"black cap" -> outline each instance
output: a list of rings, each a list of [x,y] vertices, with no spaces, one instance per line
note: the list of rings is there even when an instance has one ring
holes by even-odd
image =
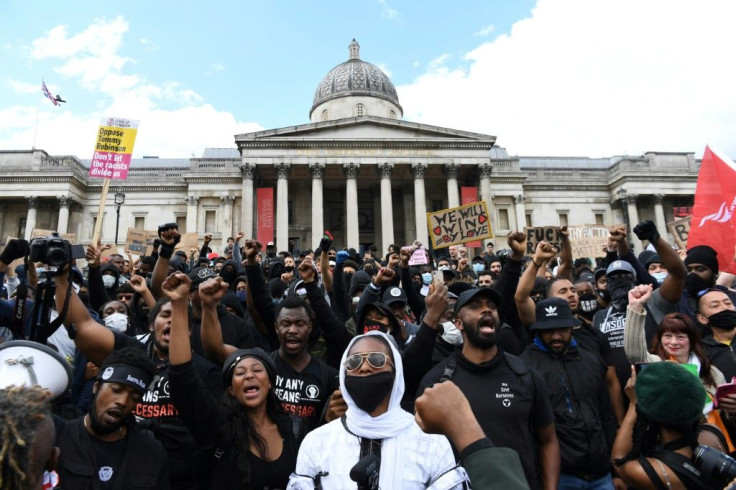
[[[199,285],[205,281],[213,277],[218,277],[214,270],[208,267],[196,267],[190,271],[188,276],[192,282],[191,290],[195,290],[198,289]]]
[[[395,303],[407,303],[407,298],[406,294],[402,288],[394,286],[386,290],[383,296],[382,302],[386,305],[389,306]]]
[[[529,329],[533,331],[540,330],[548,330],[560,328],[569,328],[578,326],[582,323],[578,319],[574,317],[567,301],[560,298],[547,298],[536,303],[535,314],[536,312],[536,321]]]
[[[466,304],[477,296],[486,296],[499,308],[501,307],[502,303],[501,295],[495,290],[491,288],[475,288],[464,291],[460,294],[454,308],[454,313],[457,314],[461,308],[465,306]]]

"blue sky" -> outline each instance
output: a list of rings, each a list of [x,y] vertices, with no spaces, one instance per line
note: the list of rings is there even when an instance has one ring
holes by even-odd
[[[321,1],[217,2],[29,2],[5,0],[0,25],[0,150],[42,148],[53,154],[72,154],[89,159],[100,119],[109,115],[141,120],[135,156],[187,157],[201,154],[205,147],[234,147],[233,134],[307,123],[314,90],[328,70],[347,59],[349,43],[353,37],[361,44],[361,58],[382,67],[396,85],[406,120],[495,135],[499,144],[515,155],[602,156],[660,151],[690,151],[700,155],[708,142],[736,156],[736,92],[732,88],[733,74],[731,20],[736,17],[736,1],[706,0],[696,3],[677,0],[563,0],[423,1],[367,0],[348,2]],[[56,108],[39,93],[42,78],[54,94],[60,94],[68,103]]]

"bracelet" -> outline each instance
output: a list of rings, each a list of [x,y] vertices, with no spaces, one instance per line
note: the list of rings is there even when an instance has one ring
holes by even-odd
[[[537,264],[534,260],[534,258],[531,259],[533,260],[531,260],[534,265],[538,268],[541,268],[541,264]]]

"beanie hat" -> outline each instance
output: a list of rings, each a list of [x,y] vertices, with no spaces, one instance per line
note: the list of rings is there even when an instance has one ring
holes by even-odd
[[[277,277],[268,281],[267,287],[270,295],[273,299],[282,298],[288,286],[283,280]]]
[[[710,268],[713,272],[713,274],[718,274],[719,270],[718,266],[717,253],[714,249],[706,245],[700,245],[688,249],[686,257],[684,261],[685,265],[696,263],[702,264]]]
[[[657,362],[649,365],[637,375],[635,387],[637,399],[637,409],[650,420],[666,427],[677,428],[689,428],[702,417],[706,393],[699,379],[684,367],[672,362]]]
[[[366,272],[361,270],[357,270],[352,277],[349,292],[349,296],[352,297],[356,292],[361,291],[371,282],[371,276]]]

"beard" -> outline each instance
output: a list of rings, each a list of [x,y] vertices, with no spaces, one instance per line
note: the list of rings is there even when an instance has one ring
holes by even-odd
[[[623,275],[609,277],[607,288],[611,296],[611,303],[616,311],[620,312],[625,310],[628,304],[628,293],[635,285],[635,280],[631,277],[627,277]]]
[[[101,435],[106,435],[114,432],[120,429],[124,424],[125,422],[123,418],[118,424],[109,425],[102,422],[98,416],[96,406],[97,394],[95,394],[92,399],[91,408],[93,408],[89,411],[90,421],[90,426],[95,433]]]
[[[478,325],[472,328],[464,328],[467,336],[467,342],[475,347],[482,349],[489,349],[495,346],[497,342],[495,327],[493,333],[489,334],[481,334]]]

